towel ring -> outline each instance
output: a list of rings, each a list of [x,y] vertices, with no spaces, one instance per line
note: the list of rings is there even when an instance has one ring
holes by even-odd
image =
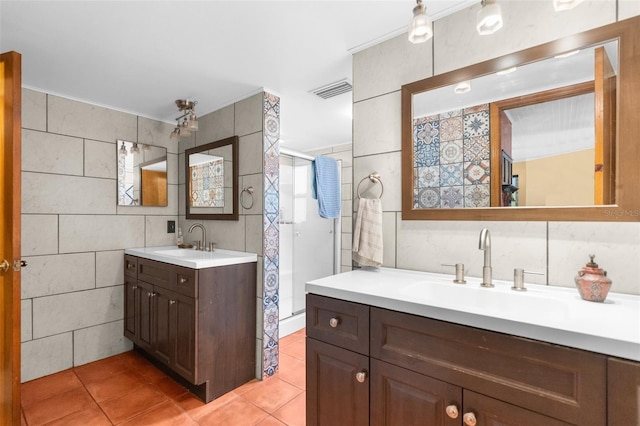
[[[377,198],[381,198],[383,194],[384,190],[383,184],[380,178],[380,175],[376,172],[374,172],[365,177],[358,183],[356,193],[357,191],[357,198],[359,199],[361,198],[360,189],[361,184],[368,179],[375,184],[376,182],[380,184],[381,188],[381,190],[380,194]]]
[[[241,191],[241,198],[240,202],[243,208],[248,210],[252,208],[254,204],[254,199],[253,197],[254,189],[252,186],[245,188]],[[244,199],[243,195],[245,192],[249,194],[250,198],[250,204],[247,206],[245,206]]]

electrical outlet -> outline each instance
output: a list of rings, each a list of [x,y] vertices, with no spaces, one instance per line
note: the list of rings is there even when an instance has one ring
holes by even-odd
[[[175,222],[174,220],[171,220],[167,221],[167,233],[175,233]]]

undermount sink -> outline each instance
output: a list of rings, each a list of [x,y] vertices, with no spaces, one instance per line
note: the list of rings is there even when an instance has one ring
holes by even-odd
[[[181,249],[174,246],[166,246],[164,247],[154,247],[125,249],[124,253],[144,258],[191,268],[198,269],[244,263],[256,262],[258,254],[221,249],[217,249],[212,252],[200,251],[192,249]]]

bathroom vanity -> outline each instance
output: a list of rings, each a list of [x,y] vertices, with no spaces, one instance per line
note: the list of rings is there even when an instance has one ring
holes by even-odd
[[[625,425],[640,425],[640,297],[610,293],[605,303],[584,302],[575,289],[528,285],[528,292],[511,292],[511,283],[502,282],[490,289],[479,287],[480,279],[467,278],[467,285],[454,284],[452,276],[382,268],[378,271],[357,270],[307,283],[307,425],[413,425],[417,424],[440,425]]]
[[[124,265],[125,289],[125,306],[124,335],[134,343],[136,349],[206,402],[210,401],[255,377],[256,299],[256,272],[257,258],[256,254],[217,250],[213,253],[179,250],[174,247],[126,249]]]

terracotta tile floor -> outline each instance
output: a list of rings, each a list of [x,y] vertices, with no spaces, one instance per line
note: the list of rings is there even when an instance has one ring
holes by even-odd
[[[31,381],[22,385],[22,424],[30,426],[43,425],[85,426],[116,425],[257,425],[262,426],[281,425],[305,425],[305,329],[280,339],[280,370],[275,375],[262,381],[254,380],[222,396],[208,404],[204,404],[138,354],[132,351]]]

